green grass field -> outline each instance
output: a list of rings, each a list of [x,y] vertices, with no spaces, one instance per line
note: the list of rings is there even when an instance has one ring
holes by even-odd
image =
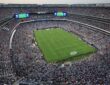
[[[56,29],[39,30],[34,30],[34,34],[35,40],[37,43],[45,58],[47,62],[57,62],[62,61],[67,59],[67,61],[70,57],[70,59],[72,58],[74,60],[78,60],[83,58],[85,54],[86,55],[92,53],[96,51],[96,49],[88,44],[82,40],[79,38],[81,37],[79,37],[74,34],[64,31],[63,29],[58,28]]]

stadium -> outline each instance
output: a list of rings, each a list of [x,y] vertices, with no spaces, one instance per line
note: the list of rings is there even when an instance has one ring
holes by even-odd
[[[1,4],[0,7],[0,85],[109,85],[110,83],[110,13],[110,9],[108,5],[71,5],[29,5],[5,5]]]

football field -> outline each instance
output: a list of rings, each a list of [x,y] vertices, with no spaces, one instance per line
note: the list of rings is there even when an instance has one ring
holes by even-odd
[[[88,44],[82,40],[81,39],[80,37],[72,33],[70,33],[64,30],[59,28],[54,28],[56,29],[52,28],[54,29],[38,30],[34,30],[34,34],[35,40],[37,43],[37,44],[39,47],[44,56],[44,57],[47,62],[57,62],[65,60],[69,60],[67,59],[72,58],[74,60],[82,59],[85,55],[92,53],[96,51],[96,49]]]

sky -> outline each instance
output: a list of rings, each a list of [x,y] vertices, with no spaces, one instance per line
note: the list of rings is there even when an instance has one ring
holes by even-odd
[[[110,3],[110,0],[0,0],[0,3],[7,3],[5,4],[10,3],[24,4],[86,4],[99,3]]]

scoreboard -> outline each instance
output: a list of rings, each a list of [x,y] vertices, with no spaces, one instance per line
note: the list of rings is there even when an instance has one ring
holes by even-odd
[[[63,17],[68,15],[66,14],[68,13],[64,12],[60,11],[62,12],[54,12],[54,16]]]
[[[29,13],[21,13],[19,14],[15,14],[15,18],[18,19],[30,18],[28,17],[30,16]]]

